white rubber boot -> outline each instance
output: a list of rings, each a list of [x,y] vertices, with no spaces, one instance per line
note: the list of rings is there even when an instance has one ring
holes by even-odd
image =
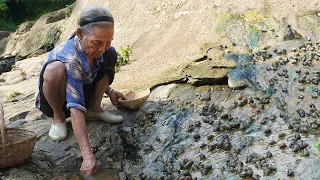
[[[101,120],[108,123],[119,123],[123,121],[123,117],[122,116],[113,114],[106,111],[100,113],[98,112],[87,111],[87,113],[85,115],[85,119],[88,120]]]
[[[49,137],[54,141],[61,141],[65,139],[66,139],[67,135],[67,130],[66,123],[57,124],[55,125],[52,121],[51,127],[49,133]]]

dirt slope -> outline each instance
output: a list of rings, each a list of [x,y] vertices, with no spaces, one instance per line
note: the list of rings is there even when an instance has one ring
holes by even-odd
[[[183,0],[171,1],[167,0],[155,1],[145,1],[139,0],[135,1],[111,0],[107,1],[97,0],[78,0],[75,8],[71,16],[68,20],[65,30],[62,34],[60,42],[64,40],[73,32],[76,27],[76,20],[82,8],[92,5],[103,5],[109,8],[113,13],[116,23],[116,31],[113,45],[118,49],[122,46],[131,45],[132,47],[134,61],[129,65],[123,67],[119,73],[117,73],[114,86],[121,89],[149,87],[162,81],[166,81],[177,78],[180,75],[179,70],[184,64],[202,56],[207,45],[231,44],[231,40],[245,48],[246,43],[246,38],[239,37],[237,32],[226,33],[226,25],[232,21],[237,21],[239,18],[244,20],[244,25],[260,25],[265,22],[265,29],[271,29],[278,24],[285,26],[289,24],[304,36],[316,37],[320,38],[319,23],[319,3],[315,0],[300,1],[296,0],[237,0],[233,1],[215,0],[205,0],[201,1],[191,0]]]

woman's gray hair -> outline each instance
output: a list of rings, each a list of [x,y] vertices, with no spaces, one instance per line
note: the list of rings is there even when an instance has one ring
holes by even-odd
[[[81,13],[78,19],[78,25],[82,24],[84,22],[92,19],[96,17],[103,16],[108,16],[113,18],[112,14],[111,13],[107,8],[100,6],[92,6],[85,8]],[[90,32],[91,28],[95,26],[104,27],[109,27],[113,26],[114,23],[112,22],[105,21],[101,21],[99,22],[95,22],[87,24],[81,27],[83,33],[86,34],[90,34]]]

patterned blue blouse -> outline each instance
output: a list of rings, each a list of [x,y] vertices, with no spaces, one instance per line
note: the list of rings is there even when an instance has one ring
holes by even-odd
[[[64,43],[61,44],[54,48],[49,54],[47,59],[43,63],[42,69],[47,62],[59,60],[64,63],[66,68],[66,93],[67,109],[74,108],[78,109],[86,113],[85,103],[83,91],[83,85],[92,83],[96,76],[97,72],[100,68],[99,63],[91,70],[89,64],[88,60],[79,39],[76,35],[74,38],[70,39]],[[36,107],[40,110],[40,97],[39,92],[36,99]],[[99,62],[103,62],[103,56],[102,56],[96,60]]]

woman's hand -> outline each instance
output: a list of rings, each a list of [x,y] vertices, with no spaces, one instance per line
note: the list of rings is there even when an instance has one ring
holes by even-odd
[[[98,171],[98,164],[96,159],[94,155],[86,157],[83,157],[83,160],[80,170],[85,176],[89,176]]]
[[[70,108],[71,116],[72,127],[78,143],[80,147],[81,155],[82,153],[83,161],[80,170],[85,176],[89,176],[98,171],[97,161],[90,147],[89,141],[87,133],[87,128],[85,122],[84,113],[78,109],[74,108]]]
[[[114,107],[115,106],[117,108],[121,108],[121,105],[118,100],[121,99],[126,100],[126,99],[123,94],[123,93],[120,92],[113,89],[112,89],[109,95],[111,101]]]

